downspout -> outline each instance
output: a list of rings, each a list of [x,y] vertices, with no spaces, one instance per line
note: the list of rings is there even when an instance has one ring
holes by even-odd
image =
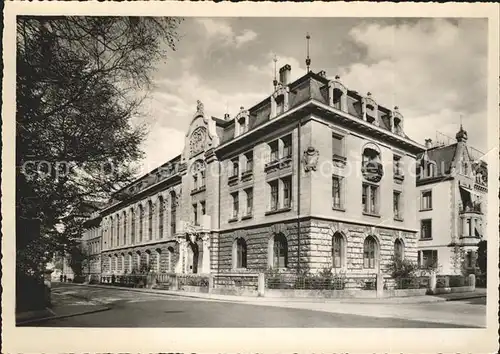
[[[218,223],[217,228],[219,231],[218,230],[217,255],[217,274],[220,274],[220,237],[221,237],[220,233],[221,217],[220,212],[221,214],[221,163],[222,162],[218,161]]]
[[[298,255],[297,264],[297,273],[300,273],[300,259],[301,237],[301,233],[300,226],[301,228],[300,217],[300,213],[301,205],[300,201],[301,187],[301,133],[301,118],[299,118],[298,125],[298,133],[297,156],[297,234],[298,246],[297,251]]]

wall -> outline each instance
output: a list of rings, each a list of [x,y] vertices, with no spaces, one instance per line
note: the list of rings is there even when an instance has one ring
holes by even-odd
[[[456,216],[458,209],[455,202],[457,197],[455,193],[453,180],[448,180],[420,186],[417,187],[418,194],[417,201],[418,210],[417,215],[419,222],[419,230],[420,228],[420,220],[427,219],[432,219],[432,239],[428,240],[421,240],[419,231],[419,239],[418,244],[419,250],[437,250],[438,254],[438,270],[440,273],[447,274],[451,271],[452,265],[451,266],[452,250],[449,246],[453,239],[453,233],[457,226]],[[422,191],[432,190],[432,210],[420,211]]]
[[[349,132],[340,127],[322,121],[314,120],[310,122],[313,139],[312,144],[319,152],[318,170],[310,172],[311,194],[314,199],[311,203],[311,215],[358,221],[369,224],[389,226],[399,229],[417,229],[415,200],[416,196],[414,165],[414,157],[402,154],[402,164],[405,169],[405,176],[402,184],[395,184],[393,176],[393,148],[379,141]],[[380,217],[363,215],[362,204],[362,183],[364,179],[361,172],[361,166],[363,147],[368,142],[374,143],[381,149],[381,157],[384,168],[384,175],[379,184],[380,188],[379,195]],[[345,150],[347,162],[344,168],[332,165],[332,131],[345,135]],[[343,189],[344,211],[332,210],[332,174],[343,176]],[[393,204],[393,190],[402,190],[402,201],[403,221],[394,221]]]

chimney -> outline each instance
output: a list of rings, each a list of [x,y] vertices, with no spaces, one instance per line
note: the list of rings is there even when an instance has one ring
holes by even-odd
[[[225,113],[224,116],[224,120],[230,120],[230,114],[229,113]]]
[[[322,70],[319,72],[318,71],[318,75],[321,77],[326,78],[326,71]]]
[[[425,145],[426,149],[431,149],[432,147],[432,139],[428,138],[429,139],[425,139]]]
[[[285,64],[279,71],[279,75],[280,83],[284,85],[285,85],[289,84],[291,72],[291,67],[289,64]]]

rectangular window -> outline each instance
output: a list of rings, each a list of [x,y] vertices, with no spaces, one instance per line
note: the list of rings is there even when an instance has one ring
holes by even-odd
[[[421,220],[421,239],[431,239],[432,237],[432,220],[430,219],[424,219],[426,220]]]
[[[402,219],[400,207],[401,205],[401,192],[397,191],[393,191],[393,207],[394,217],[398,219]]]
[[[337,209],[341,209],[342,207],[342,196],[341,198],[342,190],[342,177],[338,176],[332,176],[332,198],[333,208]]]
[[[428,210],[432,209],[432,191],[430,190],[426,191],[423,191],[421,195],[421,210]]]
[[[232,198],[232,218],[237,218],[239,213],[239,203],[238,192],[236,192],[231,194]]]
[[[402,176],[401,163],[401,157],[396,155],[393,155],[393,172],[395,176]]]
[[[362,184],[362,198],[363,212],[371,214],[378,214],[378,186],[366,184]]]
[[[470,236],[474,235],[473,234],[471,228],[471,219],[467,218],[469,219],[466,219],[466,225],[468,233],[467,235]]]
[[[437,250],[424,250],[422,251],[421,252],[421,267],[428,268],[434,268],[437,266],[438,262],[438,255]]]
[[[253,171],[253,151],[252,151],[245,154],[246,162],[246,167],[245,172],[249,172]]]
[[[252,215],[253,209],[253,189],[251,188],[249,188],[245,190],[246,194],[246,215]]]
[[[276,180],[269,183],[270,187],[271,194],[270,197],[270,210],[273,211],[277,210],[278,208],[278,180]]]
[[[195,225],[199,225],[198,220],[198,211],[197,204],[193,204],[192,206],[193,210],[193,220]]]
[[[206,215],[206,205],[205,201],[201,201],[203,202],[200,202],[201,211],[201,215]]]
[[[201,171],[200,173],[201,181],[200,185],[201,187],[205,187],[206,183],[205,175],[205,171]]]
[[[343,142],[343,137],[339,135],[335,134],[332,133],[332,156],[339,156],[343,157],[344,155]]]
[[[238,159],[234,159],[236,160],[232,160],[232,173],[230,177],[237,177],[239,174],[239,163]]]
[[[274,141],[269,144],[271,152],[270,155],[270,162],[273,162],[278,160],[279,158],[279,147],[278,140],[277,140],[275,141]]]
[[[283,158],[287,158],[292,156],[292,136],[290,135],[284,136],[286,137],[281,138],[283,145]]]
[[[194,174],[192,178],[193,178],[193,184],[192,188],[193,190],[198,188],[198,178],[197,174]]]
[[[290,208],[291,206],[291,177],[287,177],[283,179],[282,178],[283,190],[283,208]]]

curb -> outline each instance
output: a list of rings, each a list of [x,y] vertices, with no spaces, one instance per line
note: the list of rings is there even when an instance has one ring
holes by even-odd
[[[259,297],[257,296],[250,299],[234,298],[235,299],[218,298],[216,294],[212,295],[204,292],[203,295],[196,293],[180,293],[172,291],[170,292],[160,290],[152,289],[131,288],[96,284],[70,284],[79,286],[92,287],[104,289],[112,289],[142,293],[176,297],[192,298],[201,299],[212,301],[220,301],[246,303],[249,301],[263,303],[287,301],[302,302],[308,302],[313,301],[318,302],[319,298],[273,298]],[[385,298],[375,301],[368,301],[361,299],[357,300],[335,299],[320,299],[323,300],[333,300],[340,303],[363,304],[383,304],[404,305],[433,303],[437,303],[451,301],[457,301],[469,299],[486,297],[486,294],[479,294],[475,295],[470,295],[466,297],[454,298],[446,298],[434,297],[420,300],[415,302],[393,301],[387,299],[398,299],[396,298]]]
[[[33,323],[37,323],[44,322],[50,320],[66,318],[78,316],[88,314],[101,312],[105,311],[110,310],[110,307],[103,307],[101,308],[92,310],[82,311],[75,313],[63,315],[55,315],[53,316],[34,319],[27,320],[18,322],[16,320],[16,326],[20,326]]]

